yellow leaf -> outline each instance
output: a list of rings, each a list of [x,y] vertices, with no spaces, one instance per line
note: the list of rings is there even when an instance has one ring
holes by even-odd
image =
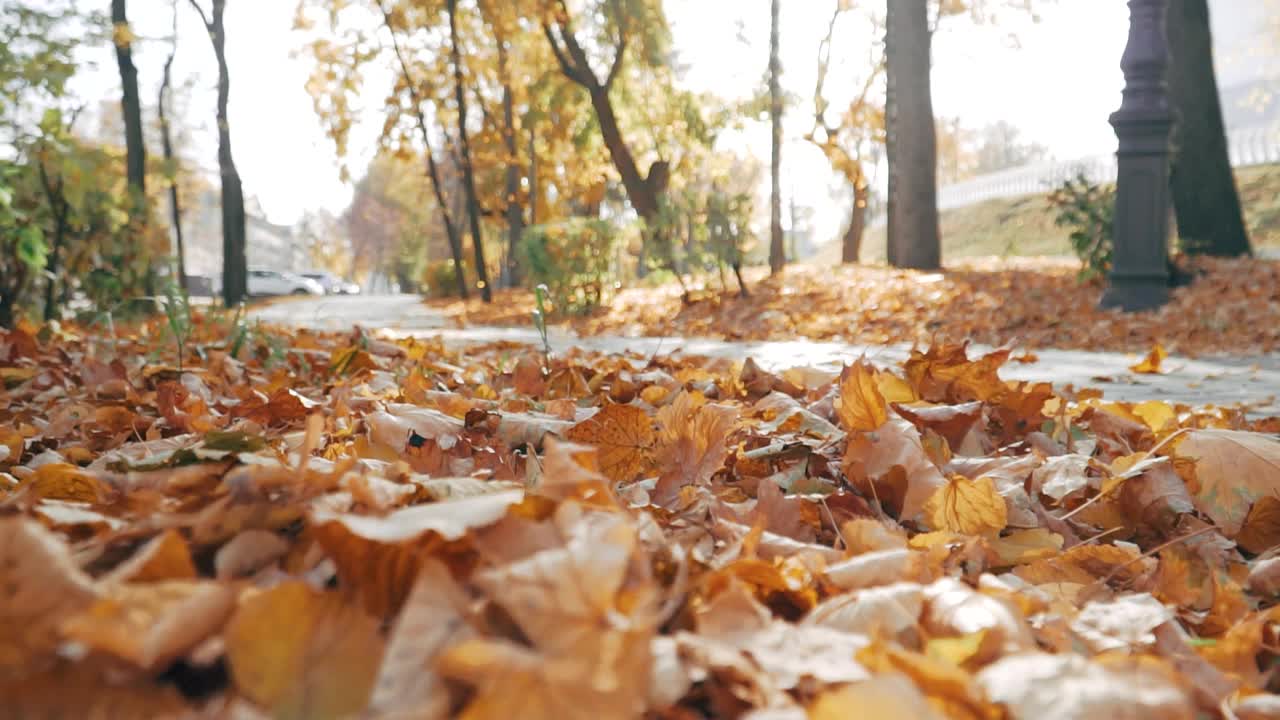
[[[1167,351],[1158,343],[1153,345],[1143,360],[1133,365],[1128,368],[1133,372],[1141,374],[1160,374],[1162,361],[1168,356]]]
[[[936,713],[915,685],[902,675],[888,674],[867,681],[846,686],[823,693],[807,710],[808,720],[847,720],[851,718],[865,718],[869,720],[885,720],[893,718],[924,720],[940,720],[941,716]]]
[[[25,439],[19,431],[12,428],[0,428],[0,466],[11,465],[19,463],[23,454],[25,443]]]
[[[629,405],[611,404],[603,407],[595,415],[570,428],[566,434],[568,440],[597,447],[599,451],[598,460],[600,471],[615,482],[630,482],[650,470],[653,464],[652,452],[655,441],[652,419],[642,409]]]
[[[338,595],[317,591],[300,581],[290,581],[244,600],[225,631],[226,653],[237,690],[267,709],[273,717],[291,719],[348,717],[362,710],[369,699],[379,667],[383,648],[377,622],[355,607],[343,603]]]
[[[997,490],[991,478],[983,477],[972,481],[958,474],[936,491],[926,503],[924,510],[932,528],[973,535],[995,534],[1007,525],[1007,507],[1004,499]]]
[[[840,379],[839,394],[835,402],[836,413],[845,430],[854,431],[874,431],[884,424],[888,418],[887,404],[877,384],[877,370],[863,361],[844,368]]]
[[[1176,426],[1177,416],[1176,410],[1166,402],[1151,400],[1133,406],[1132,413],[1140,418],[1155,432],[1159,432],[1168,428],[1172,425]]]
[[[928,657],[957,666],[962,666],[981,652],[988,635],[988,630],[985,629],[955,637],[938,637],[932,638],[926,643],[925,653]]]
[[[1064,541],[1063,537],[1044,528],[1035,528],[1013,531],[1009,535],[992,540],[989,544],[999,558],[1002,565],[1009,566],[1022,564],[1046,557],[1051,557],[1061,551]]]
[[[64,622],[61,628],[65,637],[92,649],[104,651],[149,671],[164,667],[219,630],[235,607],[235,589],[212,581],[173,580],[164,582],[117,586],[84,611]]]

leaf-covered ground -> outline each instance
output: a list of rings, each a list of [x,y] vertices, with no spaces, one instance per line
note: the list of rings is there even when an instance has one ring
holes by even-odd
[[[1006,352],[970,359],[961,346],[938,345],[892,370],[857,362],[835,378],[800,370],[771,376],[753,363],[572,354],[549,360],[513,345],[450,351],[432,342],[261,330],[244,335],[204,318],[179,365],[159,328],[114,338],[66,328],[20,329],[0,337],[0,717],[400,718],[917,718],[1276,718],[1280,643],[1280,446],[1275,419],[1248,420],[1235,410],[1110,403],[1094,392],[1060,396],[1048,385],[1004,382],[997,376]]]
[[[753,340],[795,339],[836,340],[860,344],[960,342],[969,341],[997,347],[1011,341],[1024,348],[1051,348],[1143,352],[1158,342],[1174,353],[1190,356],[1221,352],[1254,355],[1280,348],[1280,261],[1198,259],[1193,266],[1197,282],[1173,291],[1171,303],[1157,312],[1131,315],[1098,310],[1102,283],[1079,283],[1077,262],[1050,258],[958,259],[944,273],[922,273],[877,266],[790,266],[780,280],[749,273],[750,298],[740,299],[730,278],[730,292],[720,293],[718,281],[710,280],[710,289],[694,292],[691,304],[682,303],[678,285],[627,289],[595,315],[568,323],[583,334],[664,335]],[[433,301],[434,305],[471,324],[527,326],[534,302],[530,292],[508,292],[490,307],[479,302]]]

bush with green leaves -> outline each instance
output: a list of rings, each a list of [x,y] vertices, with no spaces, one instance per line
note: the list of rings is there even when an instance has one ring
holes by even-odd
[[[1111,268],[1113,245],[1113,222],[1115,202],[1115,185],[1097,185],[1081,174],[1052,190],[1047,198],[1055,214],[1055,225],[1069,229],[1069,240],[1075,253],[1082,263],[1081,279],[1090,279],[1105,275]]]
[[[617,281],[620,231],[613,223],[603,220],[583,218],[573,218],[565,221],[535,226],[526,229],[521,242],[521,252],[527,271],[527,280],[532,286],[545,285],[557,312],[572,314],[585,313],[600,305]]]

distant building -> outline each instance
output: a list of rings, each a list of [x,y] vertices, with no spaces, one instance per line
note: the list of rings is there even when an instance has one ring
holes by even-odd
[[[183,228],[186,251],[186,265],[188,274],[214,278],[215,286],[219,286],[222,269],[222,243],[220,193],[215,189],[208,189],[188,201],[184,208]],[[246,255],[248,265],[280,270],[298,271],[306,269],[307,252],[300,239],[296,237],[291,227],[271,223],[266,218],[257,199],[249,196],[246,200]]]

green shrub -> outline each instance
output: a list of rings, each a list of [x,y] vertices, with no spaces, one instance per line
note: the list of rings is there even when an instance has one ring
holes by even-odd
[[[457,284],[454,261],[450,258],[427,263],[422,273],[426,294],[432,298],[452,297],[457,295]],[[464,277],[472,276],[471,269],[469,264],[464,261],[463,266]]]
[[[571,314],[585,313],[600,305],[617,281],[620,234],[617,227],[608,221],[582,218],[575,218],[564,221],[526,228],[521,243],[521,251],[527,272],[527,281],[531,286],[545,285],[556,311]]]
[[[1105,275],[1111,268],[1113,244],[1113,222],[1115,202],[1115,189],[1113,185],[1100,186],[1091,182],[1081,174],[1051,191],[1048,197],[1049,204],[1055,212],[1055,225],[1069,229],[1069,240],[1075,253],[1082,263],[1081,278],[1088,279]]]

